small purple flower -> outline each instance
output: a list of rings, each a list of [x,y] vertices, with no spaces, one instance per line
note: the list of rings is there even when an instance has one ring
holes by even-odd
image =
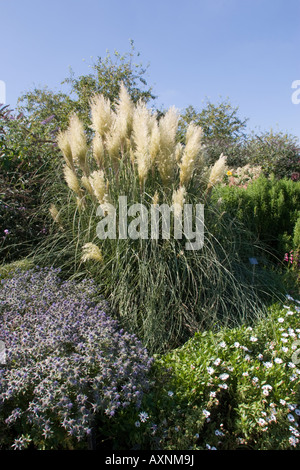
[[[56,115],[52,115],[50,116],[41,122],[42,125],[44,125],[50,122],[51,122],[51,121],[55,116]]]
[[[37,446],[42,444],[53,439],[63,431],[79,440],[85,439],[90,432],[90,424],[96,412],[104,412],[110,420],[123,408],[133,403],[140,409],[143,393],[149,389],[150,382],[148,373],[153,361],[137,338],[118,328],[118,323],[106,313],[108,306],[99,295],[96,285],[87,279],[79,283],[72,281],[61,281],[58,276],[59,270],[42,268],[18,273],[12,278],[2,280],[0,295],[0,338],[5,342],[7,354],[6,367],[0,370],[0,405],[1,417],[8,425],[17,421],[20,431],[18,446],[22,447],[22,429],[20,421],[35,429]],[[146,420],[148,415],[143,411],[140,418]]]
[[[5,236],[9,235],[9,233],[10,233],[8,229],[5,229],[4,232]]]

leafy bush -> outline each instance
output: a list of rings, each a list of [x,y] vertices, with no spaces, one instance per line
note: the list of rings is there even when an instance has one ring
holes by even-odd
[[[286,178],[298,181],[300,173],[300,151],[298,139],[294,136],[279,132],[275,133],[272,131],[257,135],[249,136],[246,140],[242,152],[244,162],[253,165],[257,165],[261,166],[266,176],[274,174],[277,179]]]
[[[233,217],[239,220],[253,233],[257,236],[260,241],[267,244],[281,260],[287,248],[286,241],[292,238],[295,225],[298,219],[300,212],[300,183],[285,179],[277,180],[274,177],[268,178],[261,176],[249,184],[246,189],[242,187],[232,186],[220,186],[216,188],[213,193],[213,199],[219,203],[221,209],[227,212]]]
[[[221,152],[225,153],[228,158],[228,164],[230,168],[236,168],[248,165],[252,167],[261,167],[264,175],[269,177],[272,173],[277,179],[286,178],[296,181],[300,178],[300,152],[299,139],[295,136],[281,132],[266,131],[259,134],[254,133],[246,134],[245,130],[247,119],[242,120],[238,115],[238,108],[233,108],[229,101],[225,101],[215,104],[208,102],[201,112],[197,112],[191,105],[181,113],[180,126],[181,138],[183,139],[188,123],[194,122],[203,128],[204,136],[205,150],[210,162],[215,162]]]
[[[0,337],[6,348],[6,362],[0,368],[0,448],[26,448],[49,449],[86,447],[88,436],[92,436],[96,423],[104,435],[110,419],[121,410],[133,403],[139,409],[143,393],[149,386],[148,373],[152,360],[136,337],[119,329],[117,323],[106,314],[107,306],[99,297],[95,284],[87,280],[77,283],[70,281],[60,282],[57,270],[47,268],[16,273],[12,279],[2,280],[0,290]]]
[[[238,449],[265,450],[300,449],[299,419],[300,413],[300,379],[299,358],[300,330],[299,325],[300,301],[293,301],[288,295],[287,305],[273,305],[267,318],[260,321],[252,328],[243,326],[235,329],[223,329],[217,334],[210,332],[198,333],[182,347],[156,359],[155,365],[156,383],[156,391],[146,396],[142,404],[143,415],[136,413],[130,418],[135,431],[134,437],[139,447],[169,450],[207,449],[234,450]]]
[[[299,216],[295,224],[293,234],[293,248],[295,249],[299,249],[300,247],[300,216]]]
[[[53,137],[56,129],[54,116],[49,120],[38,120],[27,118],[21,113],[15,114],[10,110],[3,108],[0,112],[0,136],[1,140],[0,155],[0,223],[1,230],[0,237],[0,252],[2,259],[8,262],[13,261],[27,255],[38,242],[44,237],[48,230],[45,214],[41,209],[42,193],[47,189],[47,174],[55,165],[56,142]]]
[[[290,293],[296,292],[298,295],[300,290],[300,216],[299,216],[294,227],[293,236],[285,236],[286,248],[292,248],[285,252],[283,261],[286,269],[285,272],[285,281],[286,285],[291,285]]]

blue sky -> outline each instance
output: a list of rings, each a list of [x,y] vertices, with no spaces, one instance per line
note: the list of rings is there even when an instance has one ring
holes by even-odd
[[[56,91],[63,89],[59,83],[69,75],[69,66],[78,75],[90,73],[89,65],[99,56],[106,57],[106,51],[125,53],[130,51],[129,39],[133,39],[143,65],[149,65],[146,78],[157,97],[157,105],[167,107],[174,105],[180,110],[191,104],[199,111],[207,97],[215,103],[228,98],[233,106],[238,106],[240,118],[249,118],[248,128],[258,132],[272,129],[290,133],[300,138],[300,104],[292,104],[292,82],[300,79],[300,0],[150,0],[27,0],[0,0],[1,41],[0,56],[0,79],[6,84],[6,103],[14,107],[20,94],[37,87],[47,86]]]

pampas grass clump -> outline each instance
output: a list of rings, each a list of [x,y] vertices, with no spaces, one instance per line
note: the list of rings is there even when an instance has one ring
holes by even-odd
[[[72,276],[89,275],[96,279],[116,315],[126,328],[137,334],[151,351],[159,351],[180,344],[200,329],[215,327],[223,324],[234,325],[254,317],[260,309],[257,293],[257,285],[253,284],[252,270],[245,261],[248,255],[255,256],[255,247],[236,225],[210,203],[210,194],[213,188],[226,174],[226,156],[222,155],[212,168],[207,165],[202,139],[203,133],[201,128],[192,123],[188,126],[185,144],[177,142],[179,113],[173,106],[160,118],[141,101],[133,104],[125,87],[121,85],[119,98],[115,104],[102,96],[95,96],[90,100],[92,137],[88,140],[82,124],[75,115],[71,116],[69,128],[59,134],[57,140],[64,160],[63,177],[69,192],[62,187],[57,191],[50,210],[53,218],[64,230],[54,231],[51,245],[41,249],[37,255],[43,257],[44,262],[58,264]],[[172,220],[181,216],[184,202],[194,205],[202,203],[205,209],[205,240],[202,250],[189,251],[185,249],[185,239],[166,238],[152,239],[141,236],[134,240],[127,237],[98,239],[96,229],[99,219],[97,211],[100,205],[103,214],[109,214],[112,206],[118,207],[118,196],[126,196],[128,205],[140,203],[147,207],[165,204],[174,209],[171,213]]]

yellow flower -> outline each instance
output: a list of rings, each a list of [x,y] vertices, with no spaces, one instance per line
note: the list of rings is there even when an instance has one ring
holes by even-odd
[[[228,170],[230,171],[227,171],[227,174],[226,172],[227,176],[232,176],[232,171]]]

